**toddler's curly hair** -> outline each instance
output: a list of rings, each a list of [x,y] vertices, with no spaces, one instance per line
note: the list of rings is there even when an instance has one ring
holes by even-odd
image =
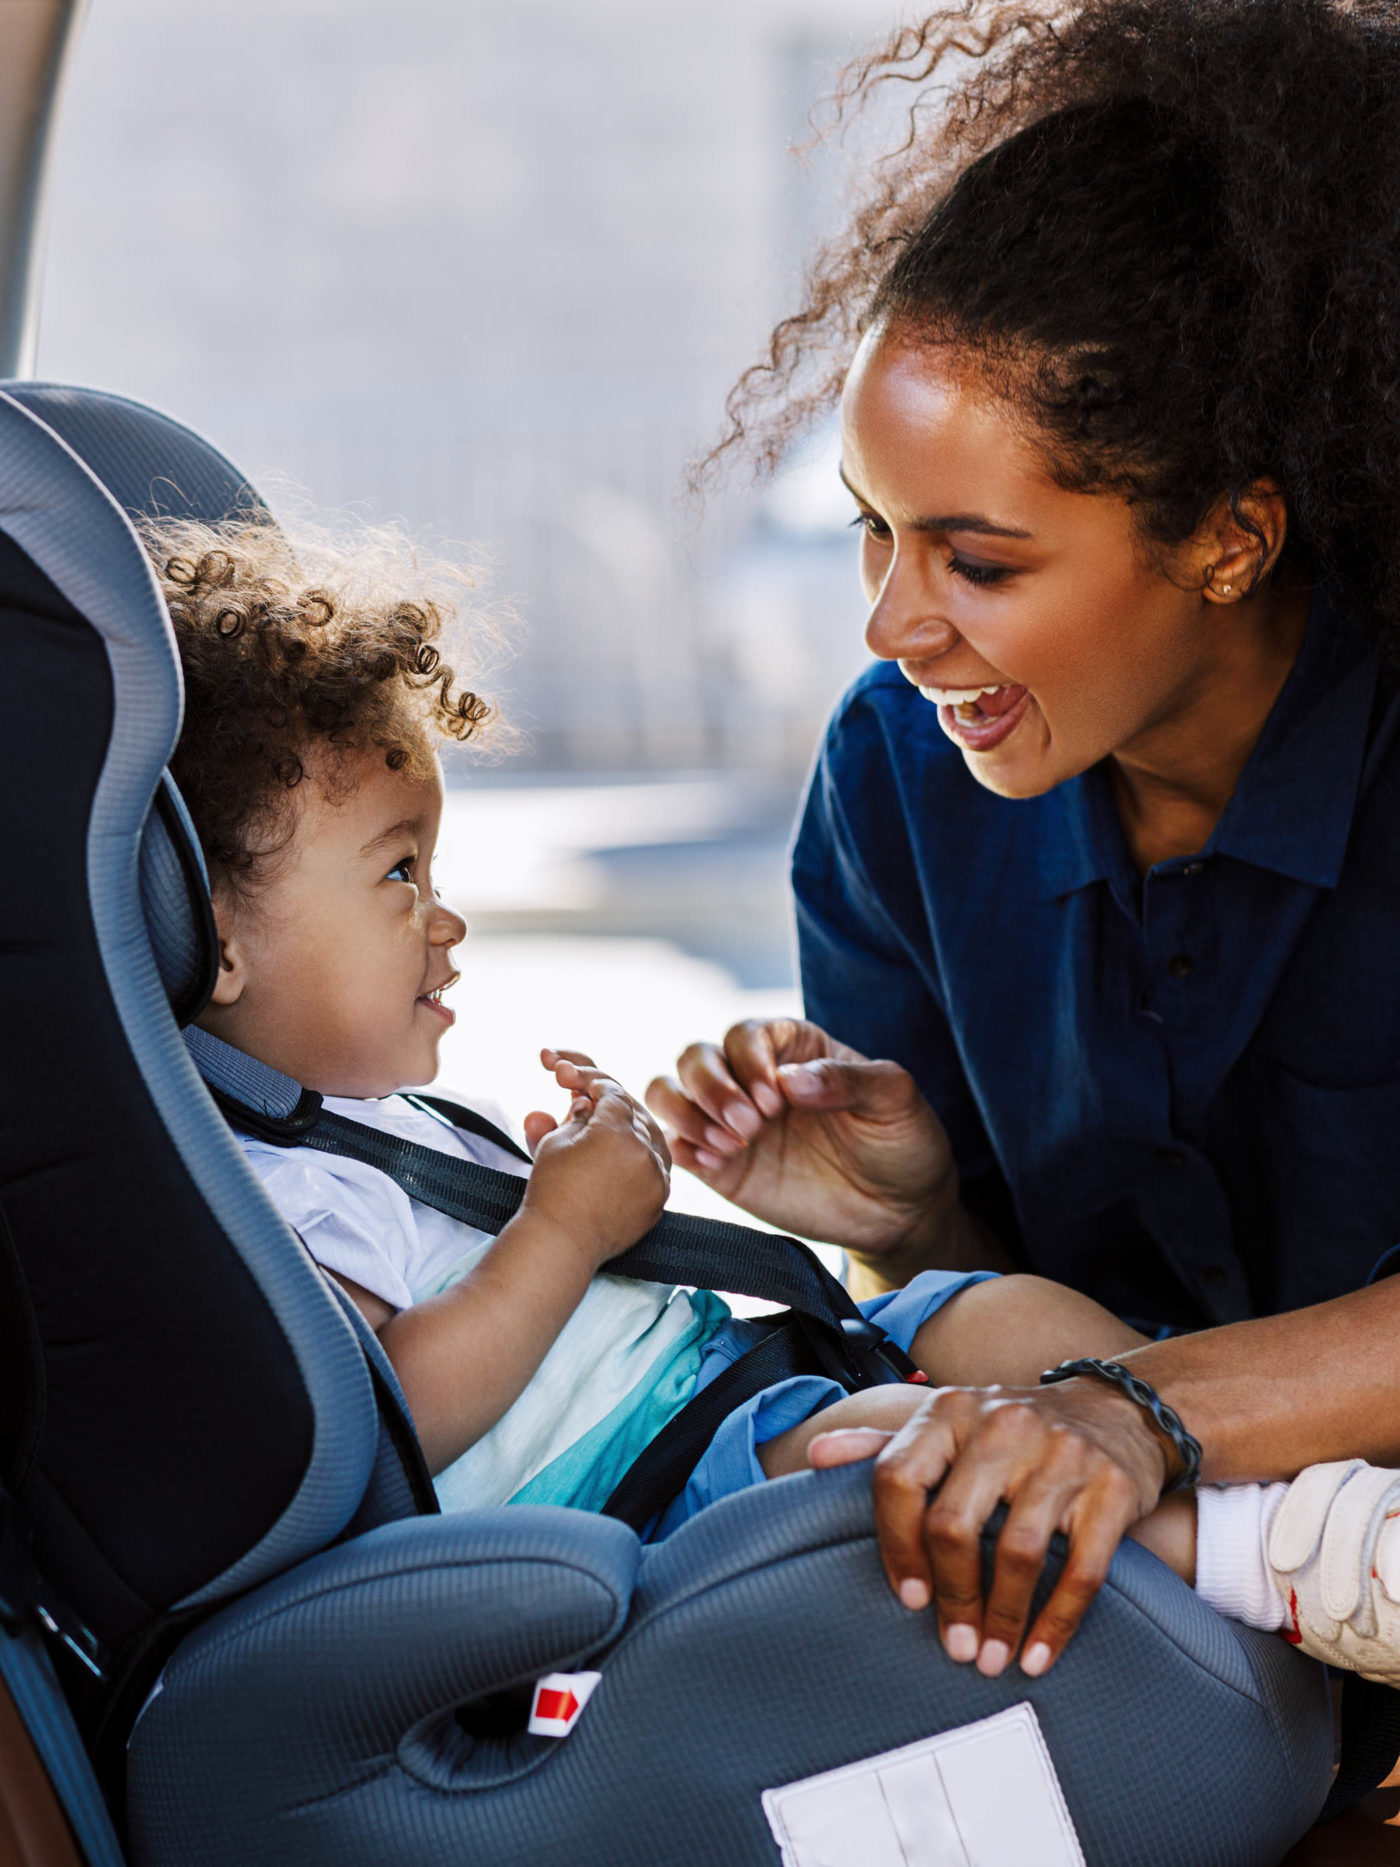
[[[213,525],[189,520],[149,522],[142,529],[176,633],[184,677],[186,712],[171,768],[203,845],[212,885],[245,892],[263,878],[295,828],[295,793],[309,775],[332,794],[352,784],[347,755],[378,752],[390,770],[426,775],[435,738],[471,741],[495,715],[492,706],[442,658],[445,643],[454,656],[497,644],[500,626],[477,604],[471,572],[443,562],[424,561],[397,530],[366,528],[349,543],[307,530],[291,538],[267,516],[244,516]]]

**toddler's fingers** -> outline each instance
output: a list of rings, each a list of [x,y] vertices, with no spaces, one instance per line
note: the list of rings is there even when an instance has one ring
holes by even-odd
[[[593,1058],[582,1052],[571,1050],[562,1050],[551,1047],[543,1047],[540,1053],[540,1059],[543,1067],[552,1072],[557,1071],[558,1065],[563,1062],[583,1067],[596,1067]]]
[[[533,1158],[543,1138],[557,1128],[558,1124],[554,1117],[542,1111],[531,1111],[525,1115],[523,1125],[527,1148]]]
[[[556,1069],[556,1079],[562,1087],[577,1095],[586,1096],[595,1101],[604,1093],[612,1093],[621,1096],[631,1104],[632,1099],[614,1077],[594,1066],[585,1068],[562,1062]]]
[[[810,1443],[808,1449],[809,1464],[816,1469],[825,1469],[869,1459],[879,1454],[895,1435],[890,1431],[864,1427],[836,1429],[817,1435]]]
[[[629,1096],[633,1112],[634,1126],[664,1162],[669,1170],[671,1156],[666,1136],[643,1104]]]
[[[592,1119],[607,1126],[634,1129],[635,1107],[631,1097],[612,1079],[599,1075],[591,1082],[575,1091],[576,1098],[585,1098],[592,1111]]]
[[[672,1159],[669,1147],[656,1125],[634,1106],[633,1113],[633,1130],[649,1149],[668,1176],[671,1169]]]

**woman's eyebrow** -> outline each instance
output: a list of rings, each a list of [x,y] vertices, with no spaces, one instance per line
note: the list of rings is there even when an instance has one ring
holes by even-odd
[[[983,515],[963,514],[921,517],[912,522],[912,529],[917,532],[950,532],[957,531],[1024,539],[1032,537],[1032,533],[1024,529],[1001,524]],[[870,504],[850,482],[842,467],[838,471],[842,482],[860,504]]]
[[[378,852],[381,848],[395,844],[405,835],[418,833],[419,827],[419,820],[415,818],[406,818],[398,821],[377,834],[361,848],[361,857],[368,857]]]

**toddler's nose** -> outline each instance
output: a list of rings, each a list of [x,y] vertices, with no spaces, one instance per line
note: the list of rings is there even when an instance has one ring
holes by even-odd
[[[465,938],[468,926],[463,917],[439,898],[435,897],[430,932],[430,938],[434,944],[450,947],[455,945]]]

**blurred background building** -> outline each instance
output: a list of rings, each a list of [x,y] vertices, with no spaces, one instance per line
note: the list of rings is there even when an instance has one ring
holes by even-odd
[[[861,662],[862,606],[830,432],[762,493],[736,484],[697,514],[679,495],[684,465],[719,433],[724,393],[795,296],[803,255],[836,219],[873,135],[796,160],[791,152],[842,62],[892,24],[890,0],[257,0],[191,7],[186,0],[94,0],[65,93],[54,162],[38,373],[112,387],[157,404],[204,430],[254,475],[285,475],[321,506],[401,519],[426,540],[484,552],[527,627],[502,686],[526,747],[504,764],[457,771],[441,882],[479,930],[460,1002],[545,1002],[561,974],[553,1041],[589,1036],[591,1004],[600,1048],[631,1017],[658,1067],[679,1023],[793,1003],[783,848],[802,775],[829,705]],[[492,1051],[476,1018],[476,1049],[458,1079]]]

